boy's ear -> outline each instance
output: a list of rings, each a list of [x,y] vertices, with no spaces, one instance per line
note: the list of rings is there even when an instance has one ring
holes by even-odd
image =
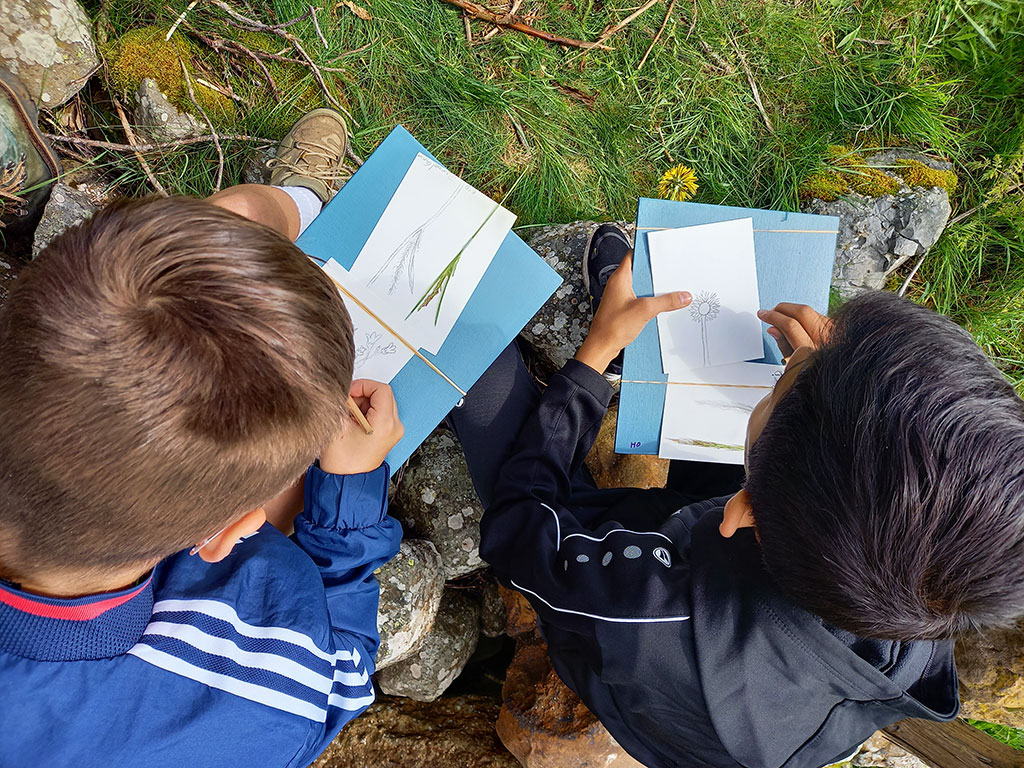
[[[226,558],[240,538],[256,532],[266,521],[266,515],[262,507],[249,511],[227,526],[197,553],[205,561],[211,563],[218,562]]]
[[[725,504],[723,520],[720,526],[720,532],[722,536],[728,538],[734,535],[739,528],[754,527],[754,520],[750,498],[745,490],[740,490]]]

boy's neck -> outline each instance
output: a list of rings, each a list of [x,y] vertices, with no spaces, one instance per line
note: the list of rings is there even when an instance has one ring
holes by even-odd
[[[55,571],[27,576],[21,576],[11,573],[0,562],[0,578],[15,584],[23,591],[43,596],[66,599],[122,590],[132,586],[145,577],[156,563],[141,566],[133,566],[115,571],[99,572],[93,569],[74,571]]]

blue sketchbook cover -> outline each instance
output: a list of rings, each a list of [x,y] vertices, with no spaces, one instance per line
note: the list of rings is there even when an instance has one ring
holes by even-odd
[[[838,225],[837,217],[679,202],[643,198],[639,200],[633,266],[634,291],[639,296],[654,295],[646,234],[652,231],[752,217],[758,289],[761,307],[772,307],[783,301],[807,304],[823,314],[827,312]],[[667,377],[662,370],[657,322],[652,320],[625,352],[615,446],[616,452],[627,454],[654,454],[658,452]],[[761,324],[765,356],[760,362],[781,363],[779,348]]]
[[[562,282],[560,277],[512,231],[503,242],[454,327],[436,355],[419,351],[462,389],[467,391]],[[350,269],[418,153],[430,155],[408,131],[398,125],[299,238],[296,245],[320,264],[332,258],[346,269]],[[403,464],[457,403],[462,395],[420,359],[413,356],[391,382],[406,434],[387,458],[393,471]]]

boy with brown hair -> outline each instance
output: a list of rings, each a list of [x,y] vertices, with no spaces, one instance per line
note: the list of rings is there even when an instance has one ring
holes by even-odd
[[[372,700],[378,591],[373,572],[396,553],[402,530],[386,513],[389,470],[384,458],[403,432],[389,387],[352,378],[351,322],[333,284],[292,242],[317,200],[326,202],[344,156],[346,129],[338,116],[319,109],[294,127],[277,154],[288,187],[237,187],[206,201],[177,198],[116,202],[58,238],[21,273],[0,316],[0,635],[1,709],[0,753],[4,765],[306,765]],[[291,528],[287,497],[304,471],[304,504],[291,541],[266,522],[269,512],[283,528]],[[374,428],[369,436],[346,415],[350,392]]]

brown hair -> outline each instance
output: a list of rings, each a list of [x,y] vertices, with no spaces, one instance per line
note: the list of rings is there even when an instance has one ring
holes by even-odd
[[[113,568],[162,557],[184,548],[273,497],[300,474],[341,424],[352,374],[353,356],[351,321],[332,283],[296,246],[275,232],[208,203],[186,198],[118,201],[54,240],[18,277],[0,319],[0,556],[8,570],[17,575],[59,568]]]

